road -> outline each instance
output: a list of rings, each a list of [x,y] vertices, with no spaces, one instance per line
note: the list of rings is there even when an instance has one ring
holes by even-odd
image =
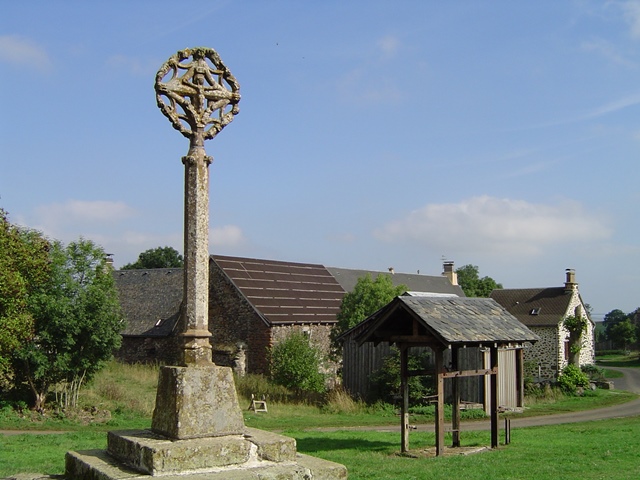
[[[640,415],[640,398],[623,404],[597,409],[560,414],[521,418],[511,417],[511,428],[562,424],[634,416]],[[607,367],[607,369],[623,372],[624,377],[615,379],[614,384],[616,390],[623,390],[640,394],[640,368],[615,368]],[[322,428],[313,430],[327,431],[346,430],[344,429],[399,432],[400,425],[390,426]],[[474,421],[462,422],[461,431],[490,430],[490,420]],[[419,424],[418,430],[434,430],[434,423]]]

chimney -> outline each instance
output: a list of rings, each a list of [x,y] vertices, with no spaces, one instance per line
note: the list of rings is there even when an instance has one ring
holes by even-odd
[[[442,275],[448,278],[448,279],[452,285],[458,285],[457,276],[456,272],[454,270],[454,262],[452,261],[444,261],[443,264],[443,270]]]
[[[107,272],[110,272],[114,270],[114,263],[113,254],[107,253],[105,255],[105,267]]]
[[[565,290],[566,293],[570,293],[576,290],[578,285],[575,280],[575,271],[572,269],[566,269],[566,273]]]

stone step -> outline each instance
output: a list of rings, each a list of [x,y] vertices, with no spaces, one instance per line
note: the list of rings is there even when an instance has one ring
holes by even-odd
[[[235,466],[213,468],[206,471],[187,471],[177,474],[161,475],[162,480],[311,480],[341,480],[347,478],[347,471],[344,466],[333,462],[297,453],[295,461],[283,462],[257,461]],[[149,480],[152,476],[125,466],[103,450],[90,450],[78,452],[68,452],[66,459],[66,472],[65,476],[67,480]]]
[[[252,428],[245,428],[245,435],[231,435],[180,440],[172,440],[148,430],[113,431],[108,433],[107,444],[107,453],[122,463],[139,471],[151,475],[161,475],[186,471],[207,469],[247,463],[253,461],[290,462],[296,459],[296,439]]]

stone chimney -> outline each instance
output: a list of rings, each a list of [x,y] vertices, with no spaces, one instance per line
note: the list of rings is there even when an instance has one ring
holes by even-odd
[[[576,290],[577,290],[578,285],[575,280],[575,271],[572,269],[566,269],[566,273],[565,290],[566,293],[570,293]]]
[[[113,254],[107,253],[105,255],[105,267],[107,272],[110,272],[114,270],[114,263]]]
[[[448,278],[448,279],[452,285],[458,285],[457,276],[456,272],[454,270],[454,262],[452,261],[444,261],[443,264],[443,270],[442,275]]]

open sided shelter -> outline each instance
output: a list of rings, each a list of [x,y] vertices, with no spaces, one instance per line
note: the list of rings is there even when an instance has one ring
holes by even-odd
[[[444,379],[451,378],[453,383],[453,414],[452,427],[454,447],[460,446],[460,400],[458,381],[461,377],[482,375],[489,376],[491,403],[491,448],[498,447],[498,421],[497,378],[499,369],[498,348],[517,348],[518,369],[522,378],[523,363],[522,348],[525,342],[536,342],[539,338],[492,299],[480,298],[399,296],[363,322],[361,332],[355,340],[361,345],[366,342],[397,344],[401,354],[402,407],[401,424],[401,448],[404,453],[408,450],[408,376],[413,375],[434,375],[437,395],[436,412],[436,455],[444,454]],[[467,347],[480,347],[490,349],[490,368],[470,370],[460,370],[458,366],[458,350]],[[434,353],[435,371],[408,372],[408,350],[412,347],[429,347]],[[452,351],[451,367],[445,367],[443,354],[447,349]]]

